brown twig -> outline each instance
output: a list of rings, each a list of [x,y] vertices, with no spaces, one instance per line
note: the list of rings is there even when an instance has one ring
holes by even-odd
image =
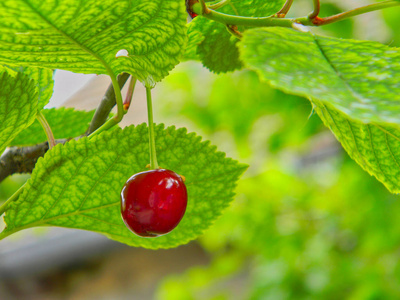
[[[39,157],[43,157],[49,148],[48,142],[44,142],[33,146],[21,147],[11,147],[2,154],[0,158],[0,182],[1,182],[10,175],[18,173],[31,173]],[[56,140],[56,144],[67,142],[67,139]]]
[[[86,132],[87,135],[91,134],[106,122],[112,109],[116,104],[115,92],[112,84],[110,84],[99,105],[92,119],[88,129]],[[125,73],[121,73],[123,74],[118,75],[117,79],[121,89],[122,89],[131,74]]]
[[[43,157],[49,149],[48,141],[36,145],[23,147],[11,147],[2,154],[0,158],[0,183],[9,176],[18,173],[30,173],[32,172],[39,157]],[[100,104],[97,109],[88,129],[85,135],[88,135],[104,124],[107,119],[112,108],[116,105],[115,94],[112,85],[110,85],[102,99]],[[128,79],[130,75],[126,73],[122,73],[117,79],[120,86],[122,88]],[[62,143],[62,144],[66,143],[69,139],[56,140],[56,144]]]

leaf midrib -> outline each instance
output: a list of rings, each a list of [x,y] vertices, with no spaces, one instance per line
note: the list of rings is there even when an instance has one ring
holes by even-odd
[[[351,86],[348,83],[343,77],[341,73],[339,72],[326,54],[324,49],[323,48],[320,44],[316,35],[315,35],[311,33],[310,34],[313,39],[315,44],[324,58],[327,63],[332,69],[346,88],[351,94],[360,104],[365,105],[365,104],[361,99],[357,92],[353,90]]]
[[[3,238],[8,236],[14,233],[25,229],[42,226],[49,225],[55,226],[55,225],[48,223],[50,222],[57,219],[64,218],[72,216],[77,215],[96,210],[112,207],[120,204],[121,203],[117,202],[98,207],[91,208],[85,210],[75,211],[71,213],[65,214],[61,216],[57,216],[43,220],[43,219],[40,220],[26,225],[14,227],[14,228],[10,230],[4,229],[0,234],[0,240]]]
[[[99,56],[91,50],[77,41],[73,38],[58,28],[36,9],[29,1],[25,0],[23,0],[28,7],[35,13],[45,22],[54,29],[60,34],[80,48],[99,60],[102,65],[103,63],[103,65],[107,71],[111,70],[108,64]]]

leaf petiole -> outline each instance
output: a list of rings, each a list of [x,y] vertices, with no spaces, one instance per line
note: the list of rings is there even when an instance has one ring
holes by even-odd
[[[221,8],[226,5],[230,3],[230,0],[223,0],[219,2],[214,4],[209,5],[208,8],[215,10]]]
[[[108,88],[101,101],[101,102],[97,108],[95,113],[90,123],[88,130],[86,132],[88,136],[92,133],[106,122],[112,109],[116,104],[116,98],[114,88],[112,82]],[[121,90],[125,84],[130,77],[130,73],[122,73],[116,77],[119,83]]]
[[[42,112],[39,111],[37,114],[37,119],[41,125],[45,132],[49,144],[49,148],[52,149],[56,144],[56,142],[52,131],[50,126]]]
[[[287,0],[284,5],[284,6],[274,15],[279,18],[284,18],[290,9],[292,5],[294,0]]]
[[[127,112],[130,106],[134,91],[137,80],[138,79],[132,76],[131,77],[128,89],[125,100],[123,104],[124,110]]]
[[[0,216],[5,212],[9,204],[14,201],[17,200],[21,192],[23,191],[25,184],[23,184],[9,199],[0,206]]]
[[[193,12],[197,14],[220,23],[227,25],[248,26],[253,27],[276,26],[287,27],[291,27],[294,20],[292,19],[288,19],[269,17],[256,17],[258,18],[251,17],[247,17],[230,15],[215,11],[208,8],[204,9],[201,3],[195,3],[192,7]]]
[[[331,16],[322,18],[317,17],[316,15],[313,19],[310,15],[309,17],[312,24],[302,24],[305,25],[311,25],[318,26],[330,24],[336,22],[352,17],[366,13],[387,8],[396,6],[400,6],[400,1],[396,0],[389,0],[385,1],[368,5],[361,7],[348,11]]]
[[[156,155],[155,138],[154,130],[153,115],[152,105],[151,88],[147,86],[146,87],[147,106],[148,116],[148,123],[149,139],[150,159],[150,168],[153,169],[157,169],[159,168]]]
[[[313,10],[308,16],[309,19],[313,19],[317,17],[319,15],[320,9],[320,1],[318,0],[313,0],[314,9]]]
[[[265,17],[249,17],[229,15],[215,11],[206,7],[204,9],[203,1],[193,4],[192,8],[193,12],[197,14],[217,22],[227,25],[245,26],[254,27],[285,27],[292,28],[294,23],[296,23],[308,26],[321,26],[336,22],[351,17],[377,10],[396,6],[400,6],[400,1],[396,0],[390,0],[377,3],[358,8],[332,16],[323,18],[319,18],[318,16],[313,16],[319,13],[319,1],[314,0],[315,5],[314,10],[309,16],[296,18],[285,18],[273,16]]]
[[[117,106],[117,115],[114,117],[110,119],[101,126],[99,128],[89,135],[89,139],[97,135],[102,132],[107,130],[113,127],[119,123],[122,119],[125,114],[126,114],[127,110],[124,109],[124,105],[123,103],[121,89],[118,81],[112,70],[109,68],[107,64],[105,64],[105,66],[111,79],[115,94],[115,98]]]
[[[119,123],[120,122],[116,120],[115,117],[113,117],[106,122],[95,131],[89,135],[89,139],[90,139],[104,131],[108,130],[113,127]]]
[[[113,118],[115,118],[116,123],[119,123],[122,119],[125,113],[126,113],[123,107],[123,103],[121,90],[117,79],[113,71],[107,66],[107,70],[112,82],[114,89],[116,98],[117,110],[117,115]]]

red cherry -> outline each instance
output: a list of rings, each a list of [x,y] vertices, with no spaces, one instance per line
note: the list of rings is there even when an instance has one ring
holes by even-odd
[[[121,209],[122,217],[127,227],[134,233],[143,237],[156,237],[167,233],[173,230],[180,222],[186,210],[187,204],[187,192],[186,187],[182,179],[179,175],[172,171],[164,169],[156,169],[135,174],[127,180],[121,192]]]

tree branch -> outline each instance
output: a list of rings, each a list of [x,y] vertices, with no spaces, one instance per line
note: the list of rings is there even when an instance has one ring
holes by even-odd
[[[116,99],[113,85],[110,84],[97,109],[92,119],[88,129],[85,134],[88,135],[92,133],[105,123],[112,109],[116,104]],[[122,89],[131,74],[125,73],[121,73],[123,74],[118,75],[117,80],[120,87]]]
[[[1,155],[0,160],[0,183],[9,176],[16,173],[31,173],[39,157],[43,157],[49,148],[48,142],[44,142],[33,146],[21,147],[12,147],[8,149]],[[56,140],[56,144],[67,142],[67,139]]]
[[[227,25],[231,25],[255,27],[270,27],[275,26],[292,28],[295,23],[301,24],[307,26],[320,26],[343,20],[344,19],[366,13],[373,11],[391,7],[400,6],[400,0],[389,0],[371,4],[332,16],[321,18],[317,16],[313,17],[315,15],[319,13],[319,0],[314,0],[315,6],[310,18],[309,16],[297,18],[280,18],[275,16],[263,17],[254,17],[236,16],[218,12],[208,8],[205,4],[204,0],[200,0],[200,3],[196,2],[189,8],[196,14],[217,22]]]
[[[39,157],[43,157],[49,148],[48,142],[43,142],[43,143],[31,146],[23,147],[12,147],[6,150],[0,157],[0,182],[1,182],[10,175],[18,173],[30,173],[32,172]],[[85,135],[88,135],[105,123],[111,110],[116,104],[116,99],[113,86],[110,85],[102,99],[100,104],[96,110],[95,114]],[[117,78],[119,86],[122,88],[130,76],[128,73],[122,73]],[[56,140],[56,144],[62,143],[63,144],[67,142],[67,139]]]

